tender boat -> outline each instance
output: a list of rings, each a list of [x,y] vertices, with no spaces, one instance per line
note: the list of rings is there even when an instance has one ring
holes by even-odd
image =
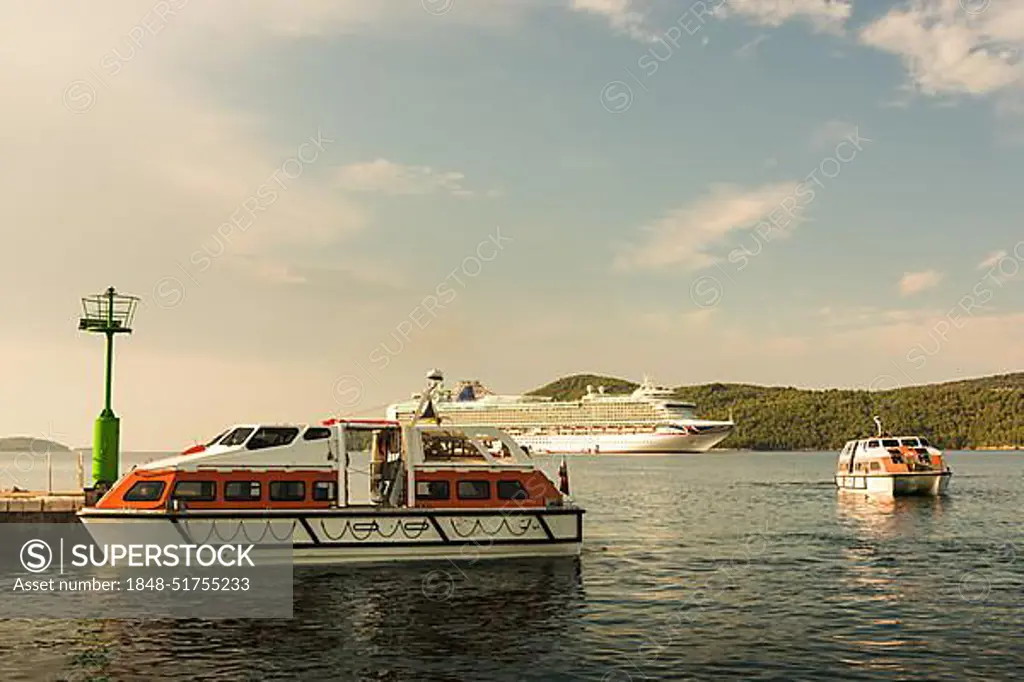
[[[269,424],[235,425],[205,445],[137,467],[125,475],[92,507],[83,508],[78,515],[97,542],[112,542],[121,524],[145,524],[145,536],[155,543],[290,543],[295,565],[430,559],[448,560],[580,554],[584,512],[569,497],[568,471],[563,460],[559,486],[504,432],[488,426],[452,427],[424,419],[405,425],[389,420],[331,419],[315,425]],[[421,413],[433,414],[430,396],[442,378],[434,371]]]
[[[874,417],[878,429],[876,437],[848,441],[840,453],[835,478],[837,488],[892,496],[915,495],[942,495],[946,490],[952,475],[950,468],[946,465],[941,451],[930,444],[926,438],[914,436],[893,436],[883,433],[880,418]]]

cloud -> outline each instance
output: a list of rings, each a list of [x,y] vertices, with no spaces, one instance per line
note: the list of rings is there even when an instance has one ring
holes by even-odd
[[[963,11],[963,0],[914,0],[905,8],[892,10],[860,30],[859,39],[861,43],[899,56],[907,69],[911,85],[926,95],[963,94],[982,95],[1020,88],[1024,81],[1024,62],[1020,59],[1024,48],[1024,3],[992,1],[983,11],[972,13]]]
[[[351,164],[338,169],[335,175],[336,182],[340,188],[354,192],[368,192],[395,195],[424,195],[438,193],[443,193],[455,196],[469,196],[474,194],[463,186],[464,174],[459,172],[442,172],[427,166],[414,166],[397,163],[381,158],[372,161]]]
[[[698,328],[676,311],[648,310],[619,325],[627,329],[643,326],[657,334],[621,336],[620,347],[634,349],[647,342],[654,348],[678,347],[697,342],[711,349],[682,381],[692,384],[714,381],[817,387],[844,386],[879,389],[1015,371],[1021,366],[1021,345],[1024,341],[1024,313],[998,315],[977,306],[966,312],[957,306],[922,310],[895,310],[864,306],[849,308],[807,309],[808,321],[787,319],[777,326],[746,314],[736,317],[727,316],[725,310],[715,309],[721,316],[710,326]],[[819,314],[835,319],[836,324],[822,324]],[[829,367],[827,378],[821,374],[821,367]]]
[[[705,308],[699,310],[689,311],[683,314],[684,323],[699,327],[709,325],[715,312],[716,308]]]
[[[852,13],[852,4],[847,0],[728,0],[716,11],[720,16],[727,17],[734,14],[748,18],[761,25],[778,26],[788,21],[800,19],[808,21],[820,32],[841,33],[845,23]]]
[[[643,229],[646,235],[639,243],[628,245],[621,249],[614,262],[615,269],[657,269],[674,266],[690,269],[705,267],[715,262],[708,250],[721,245],[731,231],[752,227],[758,220],[780,208],[783,201],[794,194],[798,186],[795,181],[763,185],[749,190],[743,190],[732,185],[714,185],[707,195],[688,206],[670,211],[659,220]],[[791,224],[799,223],[799,216],[791,215]],[[784,229],[778,236],[784,236]]]
[[[636,324],[656,332],[674,332],[680,329],[692,330],[698,328],[709,327],[716,313],[717,308],[705,308],[682,312],[676,311],[656,310],[635,313],[631,318]]]
[[[933,270],[916,272],[906,272],[900,280],[899,287],[901,295],[908,296],[916,294],[935,287],[940,283],[943,278],[943,274]]]
[[[826,306],[816,311],[823,326],[830,328],[853,329],[861,329],[896,324],[925,324],[943,313],[939,310],[882,308],[872,305],[858,305],[856,306]]]
[[[499,26],[514,23],[549,4],[551,0],[491,0],[486,3],[454,2],[450,0],[425,0],[414,2],[347,0],[294,0],[283,4],[275,0],[224,0],[214,3],[202,3],[197,0],[168,0],[172,4],[187,5],[180,14],[191,15],[221,41],[236,43],[274,40],[290,40],[307,37],[373,33],[392,36],[404,31],[431,30],[472,26]],[[153,0],[112,0],[116,2],[133,2],[140,7],[153,6]]]
[[[309,280],[304,276],[295,272],[293,268],[282,264],[243,257],[234,259],[230,262],[233,267],[246,271],[254,277],[278,284],[306,284]]]
[[[122,278],[149,295],[156,280],[203,247],[221,257],[263,257],[281,269],[366,230],[370,222],[368,210],[334,190],[327,175],[338,132],[312,123],[309,130],[276,139],[268,135],[266,119],[221,103],[201,88],[202,75],[187,68],[192,50],[203,52],[214,27],[251,33],[229,47],[249,46],[254,33],[265,29],[267,3],[254,3],[249,14],[239,11],[235,27],[231,15],[206,3],[165,2],[175,13],[156,17],[153,2],[113,1],[99,15],[44,1],[9,4],[0,23],[0,38],[10,49],[0,53],[0,86],[8,96],[0,129],[0,148],[6,157],[20,159],[19,166],[0,173],[0,177],[13,196],[0,209],[0,219],[19,226],[16,239],[24,252],[42,255],[64,283],[100,279],[115,266]],[[40,35],[56,40],[46,59],[26,68],[17,54],[36,49]],[[63,249],[50,248],[60,225],[75,225],[73,232],[62,237]],[[269,188],[259,206],[250,213],[244,207],[262,185]],[[295,161],[300,146],[323,133],[320,149],[308,145],[301,150],[306,162]],[[246,227],[229,226],[233,215],[246,215]],[[303,17],[292,3],[282,16]]]
[[[1007,257],[1007,251],[1003,250],[998,250],[991,253],[982,261],[978,264],[977,269],[982,270],[989,270],[995,267],[1003,259]]]
[[[699,8],[700,3],[686,3],[683,14],[702,18],[709,9],[713,14],[723,19],[738,15],[760,25],[777,27],[791,20],[806,20],[819,32],[842,33],[844,24],[852,13],[851,0],[728,0],[724,2],[713,2],[709,0],[703,9]],[[652,27],[652,22],[647,12],[637,9],[633,0],[571,0],[570,10],[603,17],[613,29],[636,40],[648,43],[658,41],[664,33]],[[750,44],[741,48],[737,56],[748,56],[765,37],[759,37]],[[707,44],[706,35],[701,42]]]
[[[643,14],[634,10],[630,0],[572,0],[571,7],[573,11],[597,15],[606,19],[612,28],[634,39],[644,42],[653,42],[658,36],[646,27],[647,20]]]
[[[750,58],[754,56],[757,48],[760,44],[769,39],[769,34],[760,34],[755,38],[742,46],[736,50],[736,56],[742,59]]]
[[[1017,259],[1013,257],[1005,250],[998,250],[991,253],[983,260],[978,264],[977,269],[986,271],[986,275],[985,280],[991,278],[993,282],[1000,284],[1008,281],[1014,278],[1017,274]],[[1002,264],[1003,260],[1008,260],[1014,265],[1014,269],[1009,272],[1004,272]]]
[[[817,128],[813,133],[811,142],[814,148],[819,149],[824,149],[831,148],[840,142],[848,139],[852,137],[857,137],[858,126],[843,120],[830,120]]]

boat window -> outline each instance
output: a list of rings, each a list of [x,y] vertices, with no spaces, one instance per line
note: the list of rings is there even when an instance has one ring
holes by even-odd
[[[922,437],[922,438],[918,439],[920,440],[920,444],[925,447],[930,447],[930,443],[927,439]]]
[[[869,448],[877,448],[879,445],[879,441],[875,440],[869,440],[867,444],[868,449]]]
[[[245,448],[252,450],[284,446],[290,444],[298,435],[299,429],[292,427],[260,427],[247,443]]]
[[[254,430],[252,427],[240,427],[235,429],[220,442],[220,445],[229,446],[235,446],[240,445],[245,442],[245,441]]]
[[[316,481],[313,485],[312,496],[314,501],[325,501],[332,502],[336,500],[336,489],[337,485],[336,481]]]
[[[524,500],[529,498],[529,494],[519,480],[499,480],[497,483],[497,490],[499,499],[506,500]]]
[[[423,451],[426,459],[437,460],[460,458],[480,459],[481,455],[476,446],[463,434],[453,431],[441,431],[432,433],[428,432],[422,434]]]
[[[273,501],[303,501],[305,498],[305,483],[302,481],[272,481],[270,484],[270,499]]]
[[[214,501],[216,498],[216,483],[213,481],[178,481],[174,487],[172,495],[173,499],[180,499],[194,501]]]
[[[223,438],[227,433],[227,431],[220,432],[221,433],[206,444],[206,447],[211,447]]]
[[[303,440],[307,441],[325,439],[330,437],[331,433],[330,428],[318,427],[311,427],[307,429],[303,435]]]
[[[469,499],[474,500],[490,498],[490,482],[481,480],[463,480],[458,482],[457,487],[457,494],[459,499]]]
[[[905,438],[900,440],[901,445],[912,447],[918,447],[918,442],[917,438]]]
[[[890,448],[890,447],[894,448],[899,447],[899,441],[896,439],[883,439],[882,442],[882,446],[886,448]]]
[[[261,498],[261,483],[258,481],[230,481],[225,483],[224,492],[224,499],[227,501],[259,501]]]
[[[870,468],[872,471],[876,471],[882,469],[879,463],[880,462],[874,461],[870,463]]]
[[[162,496],[166,484],[162,481],[138,481],[127,491],[123,497],[124,501],[156,501]]]
[[[416,498],[419,500],[448,500],[450,497],[450,489],[448,481],[416,481]]]

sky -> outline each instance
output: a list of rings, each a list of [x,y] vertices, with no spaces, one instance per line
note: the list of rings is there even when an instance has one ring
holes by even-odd
[[[0,272],[0,434],[41,436],[85,446],[103,400],[103,338],[77,331],[81,297],[113,287],[141,298],[132,335],[117,338],[113,398],[126,450],[174,450],[209,438],[233,422],[313,421],[336,415],[382,415],[386,405],[422,388],[427,370],[440,367],[450,379],[477,378],[499,393],[524,392],[565,374],[589,372],[675,385],[713,381],[876,390],[1014,371],[1024,365],[1024,191],[1024,4],[1013,0],[378,0],[221,0],[215,4],[192,0],[6,0],[0,9],[0,136],[4,262]]]

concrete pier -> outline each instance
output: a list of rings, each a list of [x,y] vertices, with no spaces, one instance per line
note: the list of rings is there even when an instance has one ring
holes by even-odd
[[[84,506],[85,497],[82,492],[51,493],[27,491],[29,492],[0,492],[0,523],[70,523],[77,522],[76,512]]]

